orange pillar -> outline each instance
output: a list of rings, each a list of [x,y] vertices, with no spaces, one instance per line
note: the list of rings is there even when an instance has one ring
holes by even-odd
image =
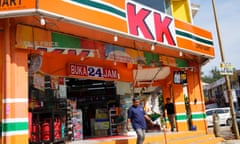
[[[188,71],[188,90],[190,106],[191,113],[192,119],[192,124],[196,126],[197,128],[197,130],[203,130],[207,131],[207,125],[205,117],[205,109],[204,96],[202,88],[202,85],[200,71],[199,65],[195,64],[196,65],[192,64],[193,68],[193,71]]]
[[[174,99],[175,109],[176,115],[177,127],[178,131],[184,131],[188,130],[187,118],[185,104],[183,92],[183,86],[178,84],[173,84],[172,88],[172,92]]]
[[[1,20],[0,22],[0,74],[1,78],[0,85],[0,97],[2,100],[3,96],[3,84],[4,86],[3,81],[4,83],[3,78],[4,80],[3,71],[3,67],[4,63],[3,59],[4,59],[3,55],[4,49],[4,35],[3,30],[4,30],[3,26],[3,22]],[[2,121],[2,109],[3,111],[2,106],[2,101],[0,104],[0,109],[1,115],[0,113],[0,118]],[[0,144],[2,144],[2,136],[0,136]]]
[[[187,119],[186,111],[185,106],[183,91],[183,86],[179,84],[174,84],[173,81],[173,74],[174,70],[179,70],[177,69],[173,69],[172,67],[171,72],[171,74],[169,76],[166,80],[165,85],[163,87],[163,93],[164,101],[166,101],[166,98],[169,97],[171,98],[172,102],[174,102],[176,115],[176,126],[178,131],[184,131],[188,130]]]
[[[23,51],[16,50],[14,47],[14,43],[10,43],[15,41],[15,33],[14,27],[9,27],[15,25],[10,25],[10,20],[5,18],[4,23],[4,45],[3,52],[4,50],[4,55],[3,79],[4,83],[3,85],[2,108],[2,119],[1,117],[2,123],[2,143],[7,144],[19,143],[24,144],[28,144],[28,76],[27,53]]]

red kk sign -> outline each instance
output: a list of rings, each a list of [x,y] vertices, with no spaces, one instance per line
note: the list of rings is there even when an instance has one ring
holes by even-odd
[[[175,32],[174,19],[171,17],[165,14],[161,13],[160,12],[145,6],[134,2],[129,0],[126,4],[127,11],[128,25],[129,33],[133,35],[137,36],[141,38],[152,40],[168,45],[176,46],[176,36]]]

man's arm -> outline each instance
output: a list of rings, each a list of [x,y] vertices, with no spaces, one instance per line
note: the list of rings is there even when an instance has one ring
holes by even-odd
[[[129,108],[127,113],[127,117],[126,128],[129,132],[130,131],[129,126],[129,125],[131,122],[131,117],[132,115],[131,108]]]
[[[129,132],[130,128],[129,130],[129,125],[131,121],[130,118],[128,118],[126,124],[126,128]]]
[[[150,117],[146,114],[145,113],[144,117],[146,120],[150,122],[150,124],[154,125],[154,124]]]

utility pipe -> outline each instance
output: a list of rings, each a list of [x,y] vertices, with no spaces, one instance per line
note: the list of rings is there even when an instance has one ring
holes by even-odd
[[[231,86],[229,75],[227,75],[229,74],[225,75],[226,86],[227,90],[227,94],[229,101],[231,114],[232,120],[232,124],[235,134],[236,138],[239,139],[239,132],[237,123],[236,119],[236,115],[234,106],[233,102]],[[215,22],[217,33],[219,46],[221,57],[222,62],[225,63],[224,53],[223,51],[222,42],[220,34],[220,30],[219,29],[217,16],[216,11],[215,4],[214,0],[212,0],[212,4],[214,15]]]

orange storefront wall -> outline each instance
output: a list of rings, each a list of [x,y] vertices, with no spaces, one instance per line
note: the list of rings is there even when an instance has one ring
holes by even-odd
[[[3,77],[4,79],[3,72],[3,61],[4,57],[3,59],[4,46],[3,43],[4,45],[4,38],[2,28],[2,26],[3,28],[2,23],[0,23],[0,74],[1,78],[0,85],[0,97],[2,100],[3,96]],[[0,118],[2,121],[2,109],[3,111],[2,106],[2,101],[0,104],[0,112],[1,110]],[[0,144],[2,143],[2,136],[0,139]],[[1,129],[0,131],[2,131]]]
[[[1,94],[0,95],[2,100],[1,105],[1,125],[2,129],[1,134],[1,143],[7,144],[14,143],[21,143],[25,144],[28,143],[28,87],[28,83],[27,52],[24,50],[20,50],[14,49],[14,43],[12,43],[13,36],[15,36],[15,31],[14,27],[10,27],[10,23],[9,19],[3,19],[0,24],[1,31],[0,34],[0,58],[1,56],[0,65],[0,71],[1,75],[0,90]]]

